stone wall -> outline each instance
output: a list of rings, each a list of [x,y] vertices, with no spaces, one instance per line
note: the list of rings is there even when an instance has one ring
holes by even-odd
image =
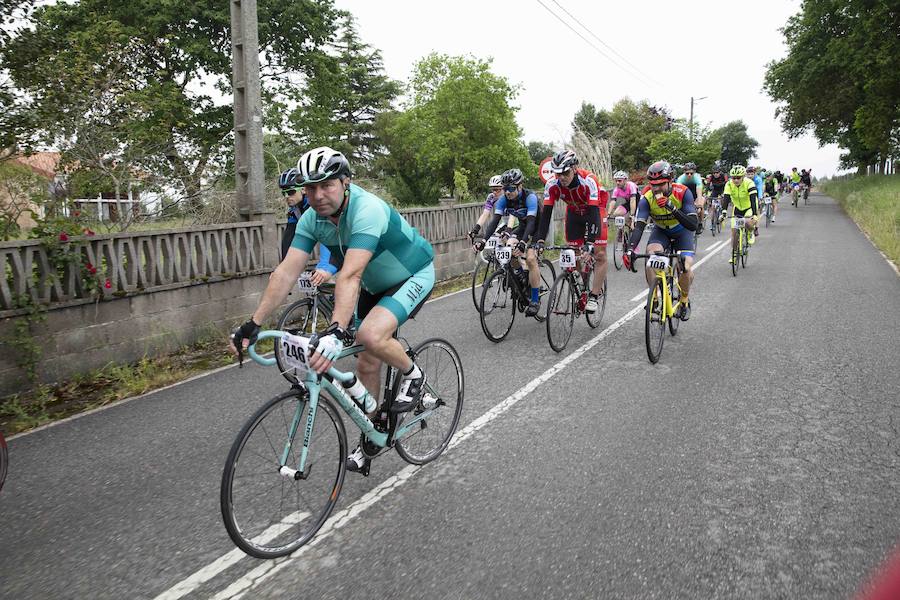
[[[36,368],[41,382],[55,382],[111,362],[126,363],[174,349],[240,323],[255,309],[272,269],[277,264],[282,226],[270,215],[262,221],[173,230],[72,238],[71,245],[94,265],[102,265],[112,287],[98,303],[83,286],[78,272],[55,272],[45,249],[36,241],[0,243],[0,266],[7,276],[0,278],[0,396],[16,392],[29,384],[16,360],[15,347],[8,342],[16,335],[16,324],[23,324],[25,310],[15,308],[16,297],[25,294],[47,308],[44,322],[35,326],[32,339],[40,347],[42,357]],[[481,212],[481,203],[458,205],[444,202],[440,207],[402,210],[403,215],[434,245],[436,278],[442,280],[471,271],[473,256],[466,234]]]

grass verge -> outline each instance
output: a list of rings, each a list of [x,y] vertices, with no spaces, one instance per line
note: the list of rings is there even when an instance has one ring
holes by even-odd
[[[32,390],[0,399],[0,431],[8,436],[121,400],[157,389],[232,363],[234,359],[225,349],[221,335],[214,335],[194,345],[185,347],[174,353],[153,358],[147,357],[134,363],[124,364],[111,363],[104,367],[53,385],[41,384]],[[457,291],[468,288],[471,283],[470,273],[436,283],[432,299]],[[259,352],[270,352],[273,346],[271,339],[259,343]]]
[[[900,175],[874,175],[831,180],[822,183],[821,188],[824,193],[838,200],[847,213],[866,233],[874,243],[896,266],[900,267]]]

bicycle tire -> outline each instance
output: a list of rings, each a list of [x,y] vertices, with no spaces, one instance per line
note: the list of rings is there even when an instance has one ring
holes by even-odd
[[[768,228],[771,220],[771,204],[766,204],[766,228]]]
[[[676,302],[679,302],[681,296],[679,287],[677,283],[677,278],[678,272],[676,270],[674,275],[668,281],[672,305],[676,307]],[[676,335],[681,321],[679,317],[675,315],[667,318],[668,327],[671,337]]]
[[[9,463],[9,453],[7,443],[2,433],[0,433],[0,490],[2,490],[8,471]]]
[[[541,279],[539,286],[539,299],[540,303],[538,312],[534,317],[539,322],[543,322],[546,307],[549,303],[549,294],[555,279],[555,269],[552,262],[547,259],[539,259],[538,263]]]
[[[746,264],[749,251],[749,234],[745,228],[742,232],[742,236],[743,236],[741,245],[742,249],[740,259],[741,257],[741,268],[746,268]]]
[[[471,291],[472,299],[476,310],[480,310],[480,291],[476,291],[479,286],[483,285],[490,273],[493,265],[493,261],[484,262],[476,257],[476,265],[473,271]]]
[[[438,338],[431,338],[420,343],[412,352],[412,357],[426,375],[426,392],[435,395],[440,401],[429,418],[420,421],[420,427],[400,439],[396,440],[395,446],[398,453],[406,462],[418,465],[427,463],[438,457],[448,446],[459,425],[464,399],[465,384],[462,363],[457,351],[448,341]],[[454,367],[456,388],[454,392],[452,377],[446,382],[432,379],[444,374],[450,374],[450,369],[441,367],[436,364],[440,355],[446,355]],[[435,443],[426,442],[427,451],[414,449],[413,442],[420,442],[435,438]],[[449,417],[445,431],[438,423],[444,423],[438,417]],[[394,393],[399,389],[400,373],[395,377]],[[414,409],[413,414],[419,414],[423,409]],[[432,436],[431,432],[438,432],[438,436]],[[440,410],[446,406],[450,407],[445,410]]]
[[[567,345],[572,333],[577,300],[571,274],[567,272],[562,272],[557,277],[552,287],[547,308],[546,321],[546,328],[549,346],[556,352],[561,352]]]
[[[276,326],[277,330],[289,331],[292,333],[310,333],[310,316],[314,301],[310,298],[303,298],[288,306],[279,317]],[[291,373],[287,371],[282,361],[282,350],[276,339],[274,347],[274,354],[279,371],[286,380],[293,384],[299,383],[296,377]],[[325,315],[320,304],[319,315]],[[331,319],[330,315],[326,318]]]
[[[272,474],[263,488],[270,490],[274,487],[272,480],[281,482],[281,496],[277,511],[284,511],[285,485],[294,486],[298,504],[303,496],[299,487],[312,488],[310,476],[320,471],[315,457],[325,453],[325,448],[316,447],[315,453],[311,445],[307,460],[307,479],[290,480],[279,473],[280,455],[267,430],[262,426],[264,419],[286,400],[296,399],[307,404],[302,409],[304,416],[308,406],[306,392],[296,388],[272,399],[259,408],[244,425],[231,447],[223,471],[220,492],[220,506],[225,527],[235,545],[250,556],[267,559],[288,555],[308,542],[323,525],[333,510],[341,490],[346,470],[347,445],[344,425],[334,405],[324,392],[320,395],[312,436],[317,443],[317,425],[331,423],[337,438],[332,443],[338,463],[334,479],[326,478],[325,501],[316,514],[299,509],[284,516],[275,514],[278,521],[273,522],[272,511],[262,505],[259,492],[247,493],[247,512],[265,515],[269,519],[260,531],[250,531],[243,518],[244,507],[242,498],[240,502],[241,519],[235,513],[235,480],[251,477],[242,472],[236,476],[236,470],[261,458],[266,469],[271,468]],[[308,522],[311,526],[297,537],[273,546],[267,544],[284,538],[294,527]],[[248,447],[248,443],[260,427],[265,435],[265,443],[257,436],[262,453],[255,450],[255,446]],[[286,420],[284,410],[280,420],[276,418],[272,430],[284,433]],[[301,426],[290,446],[302,446],[302,425],[305,419],[301,419]],[[294,452],[290,452],[291,459],[297,458]],[[294,413],[296,406],[288,411]],[[294,497],[293,489],[288,495]]]
[[[513,286],[507,282],[508,270],[504,268],[496,271],[490,275],[483,287],[482,292],[479,311],[479,317],[482,329],[488,339],[496,343],[502,341],[510,331],[515,320],[517,301],[515,297]],[[508,323],[504,326],[504,313],[509,313]],[[494,329],[486,323],[489,317]]]
[[[652,364],[656,364],[660,358],[665,338],[665,319],[663,315],[662,304],[663,284],[658,280],[648,293],[645,309],[645,339],[648,358]],[[654,316],[658,317],[654,322]]]
[[[739,232],[737,235],[737,244],[732,237],[731,262],[731,267],[733,276],[736,277],[738,271],[739,263],[740,245],[741,235]]]
[[[594,329],[600,326],[605,312],[608,287],[608,278],[605,277],[602,288],[602,293],[598,299],[600,305],[598,310],[593,313],[585,312],[586,320],[590,328]],[[594,274],[592,271],[585,288],[590,291],[592,288]]]
[[[617,228],[617,233],[614,247],[613,258],[614,266],[617,271],[622,269],[622,256],[626,251],[624,248],[625,243],[624,234],[624,228]]]

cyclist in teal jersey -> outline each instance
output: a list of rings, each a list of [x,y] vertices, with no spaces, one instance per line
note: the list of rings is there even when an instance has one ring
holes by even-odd
[[[297,166],[311,208],[299,220],[294,240],[284,260],[273,272],[259,305],[250,319],[233,333],[232,351],[238,343],[245,348],[256,339],[261,325],[271,312],[280,306],[304,269],[317,242],[327,247],[339,264],[335,288],[335,303],[330,326],[309,340],[314,351],[309,360],[310,369],[324,373],[344,348],[353,343],[354,310],[361,322],[354,338],[366,348],[358,357],[357,371],[360,379],[371,395],[379,393],[382,361],[403,372],[400,388],[392,404],[393,412],[410,411],[421,401],[426,375],[409,357],[393,334],[408,318],[415,315],[432,291],[435,279],[432,247],[398,212],[377,196],[351,183],[350,165],[343,154],[327,147],[319,147],[301,156]],[[363,471],[368,460],[358,447],[347,459],[347,469]],[[366,406],[366,412],[373,413],[377,406]]]

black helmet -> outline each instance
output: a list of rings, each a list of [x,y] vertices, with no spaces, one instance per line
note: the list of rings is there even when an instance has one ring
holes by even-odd
[[[561,150],[554,155],[551,164],[551,171],[555,173],[560,173],[575,167],[578,163],[578,158],[575,152],[571,150]]]
[[[684,165],[684,170],[687,170],[696,171],[697,167],[695,163],[691,162],[689,162]]]
[[[665,180],[671,181],[673,178],[673,170],[671,165],[665,160],[654,162],[648,169],[647,176],[649,183],[659,183]]]
[[[319,183],[326,180],[345,176],[350,178],[351,174],[349,163],[343,154],[328,147],[320,147],[309,151],[300,158],[297,165],[300,175],[299,180],[303,186],[310,183]]]
[[[503,174],[502,178],[502,182],[503,186],[518,185],[524,182],[524,174],[519,168],[513,168],[508,170]]]
[[[280,175],[278,184],[281,190],[288,190],[295,189],[303,186],[300,182],[301,177],[299,171],[295,168],[289,168]]]

